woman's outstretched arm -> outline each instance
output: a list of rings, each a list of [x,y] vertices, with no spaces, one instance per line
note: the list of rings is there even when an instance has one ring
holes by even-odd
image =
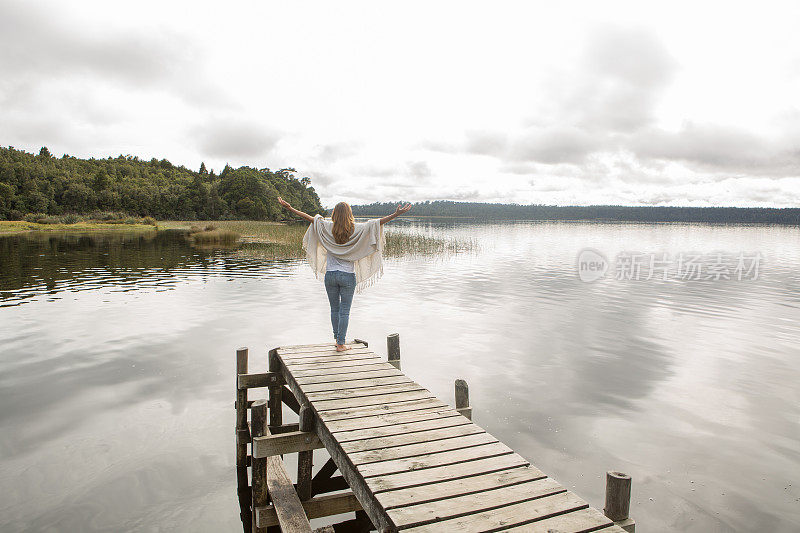
[[[280,197],[278,197],[279,204],[293,213],[297,215],[310,222],[313,222],[314,218],[306,213],[301,211],[294,208],[287,202]]]
[[[380,224],[384,224],[403,214],[407,212],[411,209],[411,204],[407,203],[405,206],[398,204],[396,211],[392,214],[384,217],[380,219]]]

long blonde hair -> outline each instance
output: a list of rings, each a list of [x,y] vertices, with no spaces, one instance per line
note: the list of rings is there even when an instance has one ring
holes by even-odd
[[[352,234],[354,229],[354,217],[350,206],[345,202],[340,202],[335,207],[331,216],[333,223],[332,232],[335,240],[338,244],[342,244],[346,243]]]

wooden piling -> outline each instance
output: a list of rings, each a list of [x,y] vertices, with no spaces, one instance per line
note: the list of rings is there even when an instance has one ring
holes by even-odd
[[[624,529],[629,533],[634,533],[635,529],[635,523],[629,516],[632,478],[628,475],[617,471],[608,471],[606,479],[606,492],[604,514],[616,524]]]
[[[469,402],[469,390],[468,385],[464,379],[456,379],[454,384],[455,394],[455,407],[458,412],[470,420],[472,419],[472,409]]]
[[[244,533],[250,533],[252,524],[252,514],[250,506],[251,498],[251,493],[249,485],[247,467],[247,444],[250,440],[250,436],[247,423],[248,399],[247,401],[248,392],[246,388],[239,388],[238,376],[248,372],[248,347],[241,347],[236,352],[236,373],[237,377],[236,390],[236,454],[237,490],[240,508],[240,517],[242,521]]]
[[[252,457],[252,505],[253,509],[267,505],[268,496],[267,483],[267,459]],[[251,424],[253,437],[261,437],[269,434],[267,428],[267,403],[263,400],[259,400],[253,403],[251,410]],[[266,528],[258,528],[253,520],[253,531],[257,533],[262,533],[266,532]]]
[[[301,501],[305,501],[311,499],[312,495],[313,450],[298,452],[298,459],[297,492]],[[301,432],[314,432],[314,416],[313,411],[309,405],[305,404],[300,407],[299,416],[299,428]]]
[[[282,425],[282,386],[269,386],[269,423],[270,429]],[[268,359],[269,371],[276,373],[280,371],[280,362],[275,349],[269,351]]]
[[[393,365],[396,369],[401,370],[400,357],[399,333],[393,333],[387,336],[387,348],[388,360],[389,364]]]

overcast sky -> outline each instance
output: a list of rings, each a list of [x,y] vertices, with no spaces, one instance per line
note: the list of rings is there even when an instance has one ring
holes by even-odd
[[[298,169],[299,176],[309,176],[324,203],[447,199],[473,201],[563,204],[798,206],[800,193],[800,2],[474,2],[299,2],[225,1],[49,2],[0,0],[0,144],[36,152],[44,144],[54,153],[96,158],[122,154],[162,158],[197,169],[202,161],[219,172],[224,165]]]

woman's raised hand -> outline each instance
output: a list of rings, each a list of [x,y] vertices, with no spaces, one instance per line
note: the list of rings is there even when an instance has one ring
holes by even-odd
[[[283,198],[279,196],[277,199],[280,205],[284,207],[289,208],[291,207],[289,203],[282,199]]]
[[[396,209],[396,213],[397,215],[401,215],[407,212],[411,209],[411,205],[412,204],[408,203],[404,206],[402,204],[398,204],[397,208]]]

